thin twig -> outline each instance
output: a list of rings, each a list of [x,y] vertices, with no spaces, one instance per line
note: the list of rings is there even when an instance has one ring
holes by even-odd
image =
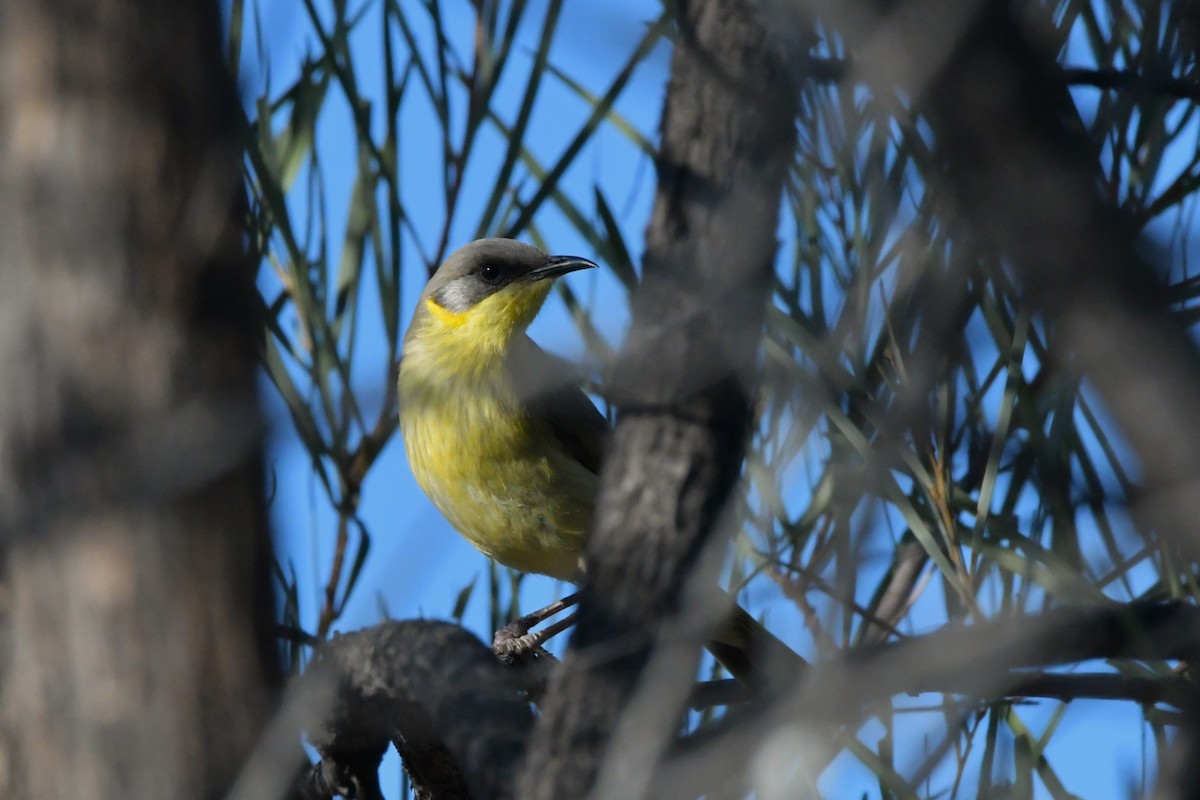
[[[338,613],[336,606],[336,593],[341,577],[349,535],[347,517],[346,513],[340,513],[334,555],[329,574],[324,589],[324,603],[321,610],[317,632],[317,637],[322,640],[327,636],[332,623],[336,620]]]

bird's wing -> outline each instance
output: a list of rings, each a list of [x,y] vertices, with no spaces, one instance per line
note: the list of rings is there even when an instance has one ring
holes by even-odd
[[[599,474],[603,456],[605,440],[610,430],[607,421],[579,386],[579,378],[565,362],[545,352],[526,335],[511,348],[513,376],[520,399],[534,416],[546,422],[559,442],[580,464],[593,473]]]

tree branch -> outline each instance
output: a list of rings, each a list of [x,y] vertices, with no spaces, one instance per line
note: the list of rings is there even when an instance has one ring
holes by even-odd
[[[636,787],[672,739],[692,681],[708,620],[691,618],[669,633],[664,625],[695,606],[684,588],[706,545],[714,540],[722,508],[736,482],[749,427],[753,367],[776,243],[775,232],[784,175],[794,153],[797,97],[781,44],[770,36],[758,4],[747,0],[680,2],[679,30],[663,117],[658,192],[647,239],[644,280],[634,300],[632,328],[619,358],[610,394],[621,411],[602,478],[595,529],[588,541],[586,581],[571,649],[550,685],[521,781],[521,797],[538,800],[588,796],[598,775],[614,784],[595,788],[595,796],[641,796]],[[715,568],[697,569],[698,595],[714,595]],[[622,767],[600,770],[605,753]],[[635,691],[649,702],[632,703]]]
[[[1178,603],[1057,609],[1038,616],[1018,616],[971,625],[959,625],[896,643],[858,648],[833,661],[814,666],[797,688],[754,698],[732,682],[703,683],[690,696],[697,705],[741,703],[724,718],[682,741],[656,780],[655,796],[685,796],[724,781],[740,782],[745,776],[730,765],[748,765],[773,731],[797,721],[838,726],[859,724],[877,704],[897,695],[936,692],[978,698],[981,702],[1032,697],[1060,699],[1098,698],[1191,707],[1198,695],[1192,681],[1179,677],[1152,679],[1100,673],[1070,674],[1026,671],[1033,667],[1069,664],[1091,659],[1177,660],[1200,655],[1200,608]],[[424,621],[391,622],[334,639],[321,649],[319,659],[306,678],[305,706],[320,710],[306,728],[323,759],[305,775],[299,796],[311,800],[339,793],[366,798],[378,797],[376,769],[389,741],[396,746],[422,800],[455,800],[473,797],[513,797],[512,780],[533,720],[512,671],[501,666],[486,646],[454,624]]]
[[[983,702],[1029,698],[1043,698],[1067,702],[1079,699],[1130,701],[1146,704],[1166,703],[1182,709],[1190,700],[1195,687],[1182,677],[1148,678],[1109,673],[1081,673],[1021,672],[1010,675],[1007,692],[1001,697],[978,698]],[[690,696],[689,707],[695,710],[749,703],[755,694],[733,678],[698,683]],[[952,679],[938,685],[915,686],[911,692],[932,692],[970,695]]]
[[[1064,66],[1062,70],[1063,80],[1070,85],[1092,86],[1103,90],[1116,89],[1129,89],[1149,94],[1159,94],[1178,99],[1200,102],[1200,84],[1193,79],[1176,77],[1168,75],[1153,75],[1130,70],[1107,68],[1100,69]]]
[[[334,638],[319,650],[319,659],[304,679],[309,688],[304,703],[320,713],[306,725],[309,739],[323,758],[306,776],[302,796],[314,798],[354,787],[359,798],[378,790],[374,783],[379,763],[389,742],[395,745],[418,794],[424,800],[458,800],[513,797],[513,782],[533,720],[529,705],[518,689],[513,673],[497,662],[490,649],[456,624],[416,620],[388,623]]]
[[[687,797],[727,783],[742,785],[747,779],[745,771],[772,735],[799,724],[821,726],[857,725],[878,705],[897,695],[938,692],[990,700],[1044,695],[1065,700],[1088,696],[1170,703],[1181,708],[1194,704],[1198,689],[1189,681],[1177,677],[1143,681],[1116,675],[1067,675],[1028,673],[1020,670],[1102,658],[1161,660],[1184,659],[1200,654],[1200,609],[1186,604],[1136,604],[1082,609],[1063,608],[1037,616],[1017,616],[971,625],[956,625],[928,635],[848,652],[841,658],[813,666],[797,686],[777,695],[753,699],[689,738],[657,777],[654,796]]]
[[[1103,90],[1124,89],[1150,94],[1159,94],[1181,100],[1200,102],[1200,84],[1193,79],[1165,75],[1149,74],[1129,69],[1076,67],[1065,65],[1060,67],[1062,79],[1067,85],[1090,86]],[[839,83],[856,74],[853,58],[839,58],[806,57],[803,61],[803,71],[806,78],[822,83]]]
[[[928,24],[928,16],[884,2],[862,2],[844,6],[822,3],[864,63],[859,71],[882,93],[903,92],[927,121],[936,139],[940,175],[931,177],[932,189],[973,231],[983,248],[1012,266],[1032,308],[1044,314],[1057,357],[1081,371],[1094,386],[1138,458],[1141,489],[1134,509],[1138,523],[1192,560],[1200,556],[1195,520],[1200,517],[1200,420],[1194,411],[1200,392],[1200,360],[1193,340],[1172,313],[1162,280],[1136,244],[1136,225],[1101,194],[1099,159],[1081,123],[1046,33],[1052,25],[1032,7],[999,0],[984,0],[974,5],[948,4],[938,26]],[[1179,773],[1159,781],[1171,793],[1200,785],[1200,721],[1195,703],[1184,715],[1192,722],[1177,746],[1191,749],[1174,759]],[[1120,83],[1119,75],[1100,72],[1074,75],[1101,82]]]
[[[1137,454],[1143,474],[1136,511],[1142,524],[1160,531],[1193,555],[1200,554],[1194,524],[1200,513],[1195,485],[1200,476],[1200,420],[1195,413],[1195,399],[1200,396],[1200,360],[1190,337],[1172,315],[1160,279],[1136,247],[1133,226],[1098,190],[1099,167],[1096,153],[1086,137],[1052,54],[1038,48],[1026,28],[1030,23],[1004,2],[988,2],[968,21],[959,39],[950,43],[929,41],[936,34],[916,20],[887,18],[888,33],[906,53],[948,52],[944,62],[921,65],[910,72],[928,75],[928,83],[901,87],[928,119],[937,139],[942,172],[933,188],[953,201],[945,203],[970,225],[984,246],[1012,263],[1032,306],[1046,315],[1061,359],[1078,367],[1096,387]],[[867,70],[883,91],[894,91],[881,70]]]

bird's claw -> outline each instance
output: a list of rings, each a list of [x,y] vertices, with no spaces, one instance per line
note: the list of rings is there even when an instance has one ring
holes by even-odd
[[[575,613],[548,626],[540,631],[530,632],[531,628],[545,619],[547,615],[544,610],[520,618],[499,629],[494,636],[492,647],[494,654],[504,663],[511,663],[531,657],[553,661],[558,660],[542,647],[544,643],[573,624],[575,620]]]
[[[502,627],[495,633],[492,645],[493,653],[503,662],[510,663],[529,657],[554,659],[541,645],[553,635],[549,628],[542,631],[530,632],[530,627],[537,622],[524,617]]]

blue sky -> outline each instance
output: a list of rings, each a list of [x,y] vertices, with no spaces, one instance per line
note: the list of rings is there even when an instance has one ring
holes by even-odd
[[[394,438],[374,467],[364,489],[361,518],[374,539],[372,550],[358,586],[336,628],[347,631],[378,622],[384,607],[392,617],[446,617],[463,587],[476,581],[476,594],[463,622],[481,636],[491,635],[486,600],[488,562],[450,528],[414,484],[398,437]],[[276,491],[272,509],[282,561],[293,564],[301,584],[301,613],[313,629],[330,560],[335,520],[274,390],[264,380],[264,399],[273,430],[270,458]],[[1076,702],[1066,710],[1049,754],[1068,789],[1086,798],[1127,798],[1144,747],[1140,710],[1128,704]],[[660,6],[643,0],[605,3],[566,3],[550,61],[587,87],[606,86]],[[590,197],[593,184],[601,187],[615,209],[637,262],[654,188],[653,165],[618,131],[604,128],[569,173],[563,186],[575,197]],[[255,64],[252,48],[243,57],[242,91],[252,97],[269,82],[275,93],[293,80],[302,56],[315,48],[311,27],[297,3],[265,0],[260,8],[267,66]],[[344,226],[354,172],[353,128],[345,101],[334,91],[316,137],[324,173],[328,227],[335,233]],[[548,160],[561,151],[588,112],[585,102],[548,77],[532,117],[530,148]],[[405,103],[400,171],[407,186],[439,186],[440,175],[430,109],[417,103]],[[639,129],[653,135],[657,130],[670,50],[661,43],[638,71],[616,108]],[[616,344],[628,320],[622,289],[607,271],[570,276],[570,287],[594,309],[595,322],[610,343]],[[381,95],[382,53],[378,3],[371,3],[351,42],[364,95]],[[812,648],[795,609],[773,585],[759,580],[749,595],[756,611],[767,609],[772,627],[808,653]],[[585,349],[562,303],[553,298],[530,333],[550,349],[578,360]],[[939,714],[907,714],[897,725],[898,764],[917,764],[944,722]],[[878,785],[871,773],[844,754],[820,781],[827,797],[878,796]],[[382,398],[382,372],[370,367],[383,357],[381,335],[360,338],[354,385],[364,398]],[[538,30],[528,24],[519,32],[515,74],[499,90],[514,115]],[[589,255],[587,246],[558,213],[540,215],[541,232],[553,251]],[[490,128],[481,139],[466,185],[483,187],[503,151],[504,140]],[[466,1],[445,3],[446,29],[461,52],[469,52],[473,11]],[[570,590],[548,579],[531,576],[522,586],[521,607],[536,608]],[[440,231],[444,211],[439,192],[429,191],[429,202],[409,206],[417,231]],[[939,581],[934,581],[912,617],[918,627],[940,625],[944,612]],[[470,239],[483,195],[468,188],[451,241],[461,243]],[[401,312],[406,321],[425,278],[417,269],[406,269]],[[1017,713],[1037,733],[1050,721],[1057,704],[1019,707]],[[807,485],[798,474],[787,504],[801,506],[808,501]],[[392,757],[385,773],[385,792],[398,784],[397,767]],[[873,745],[883,729],[870,722],[859,735]],[[897,706],[929,706],[936,698],[925,696],[901,700]],[[1086,115],[1090,96],[1085,89],[1075,93]],[[379,102],[375,104],[372,125],[383,126]],[[263,289],[272,290],[274,277],[264,270]],[[367,293],[360,302],[368,309],[377,301]],[[429,37],[429,26],[416,25],[419,36]],[[422,237],[428,250],[437,234]],[[881,551],[875,569],[886,568]],[[255,39],[248,21],[247,44]],[[1035,796],[1049,796],[1039,784]]]
[[[447,614],[460,587],[486,574],[487,561],[450,529],[413,483],[398,436],[388,446],[367,483],[361,515],[375,536],[375,547],[363,578],[363,588],[348,606],[340,628],[355,628],[378,620],[378,593],[394,616]],[[279,493],[274,506],[282,544],[302,576],[323,580],[329,560],[327,535],[333,518],[317,494],[304,451],[292,436],[286,414],[269,386],[265,396],[276,433],[274,462]],[[567,179],[577,187],[599,182],[632,220],[648,219],[653,186],[653,168],[634,159],[608,157],[607,151],[631,148],[621,136],[605,131]],[[566,4],[560,29],[597,32],[595,47],[569,47],[564,36],[551,58],[588,86],[611,80],[615,36],[622,42],[641,35],[642,16],[613,19],[581,4]],[[319,127],[317,144],[325,167],[328,227],[335,232],[344,225],[353,176],[352,128],[341,97],[336,99]],[[561,149],[587,109],[577,97],[552,82],[547,82],[531,123],[536,150],[552,154]],[[269,29],[273,84],[286,85],[300,57],[311,45],[306,22],[292,12],[273,15],[271,6],[263,6],[264,28]],[[602,310],[596,323],[614,342],[628,320],[620,289],[610,277],[591,271],[571,278],[572,289]],[[654,129],[667,57],[665,45],[638,75],[621,109],[643,128]],[[561,302],[551,301],[530,332],[549,349],[579,360],[584,348]],[[402,150],[400,171],[414,185],[439,180],[437,161],[418,143]],[[362,64],[382,63],[378,17],[370,14],[361,24],[354,39],[356,59]],[[587,254],[587,245],[562,224],[544,228],[551,247],[557,252]],[[416,228],[440,231],[443,208],[435,193],[427,206],[413,207]],[[406,323],[425,279],[418,269],[406,269],[401,314]],[[498,136],[486,136],[476,162],[485,167],[499,159],[503,142]],[[358,386],[365,395],[379,397],[383,391],[380,373],[362,374]],[[366,336],[360,342],[360,364],[383,355],[383,343]],[[528,608],[558,594],[559,587],[532,585]],[[461,31],[470,21],[467,4],[450,4],[464,13],[447,19],[449,29]],[[424,109],[414,109],[409,141],[421,140]],[[378,95],[379,85],[364,68],[363,92]],[[462,206],[483,205],[482,192],[467,191]],[[467,242],[469,224],[451,241]],[[501,87],[516,97],[519,85]],[[265,286],[273,285],[274,277],[264,273]],[[522,47],[514,58],[529,60]],[[460,212],[466,222],[473,223],[473,214]],[[368,295],[362,305],[370,307],[373,301]],[[524,30],[526,41],[537,32]]]

